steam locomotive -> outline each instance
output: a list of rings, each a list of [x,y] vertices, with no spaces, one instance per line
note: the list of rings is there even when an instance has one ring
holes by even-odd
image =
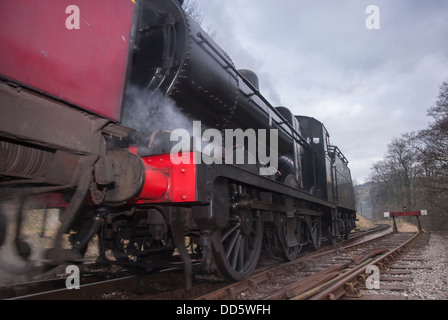
[[[110,1],[106,4],[83,0],[66,1],[48,0],[43,8],[39,2],[24,4],[18,1],[2,3],[0,13],[0,39],[3,48],[0,53],[0,201],[4,204],[0,213],[0,245],[7,246],[9,231],[14,233],[10,244],[23,260],[30,261],[32,247],[25,241],[21,227],[25,214],[23,203],[31,199],[35,208],[61,208],[59,227],[53,247],[46,250],[43,258],[49,266],[80,261],[93,236],[98,235],[101,261],[110,261],[146,271],[153,271],[173,264],[183,266],[187,288],[194,274],[218,274],[230,281],[244,280],[254,271],[262,251],[270,256],[291,260],[296,258],[303,247],[321,248],[322,241],[336,242],[355,228],[354,196],[348,161],[337,147],[330,144],[328,131],[322,123],[311,117],[293,115],[287,107],[273,107],[260,91],[256,74],[248,70],[238,70],[229,57],[184,11],[179,2],[166,0]],[[180,151],[173,132],[180,128],[191,134],[194,121],[200,122],[199,139],[195,133]],[[204,134],[211,129],[216,140],[223,139],[212,152],[204,152]],[[64,234],[69,234],[71,249],[62,245]],[[185,128],[173,119],[180,115],[184,120]],[[7,212],[11,203],[15,204],[14,213]],[[253,147],[251,136],[260,142]],[[243,138],[238,141],[237,133],[243,133]],[[241,154],[244,161],[236,161]]]

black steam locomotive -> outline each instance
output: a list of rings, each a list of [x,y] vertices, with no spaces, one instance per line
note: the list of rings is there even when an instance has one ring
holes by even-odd
[[[37,182],[31,177],[27,186],[33,185],[20,195],[36,195],[41,187],[52,194],[62,194],[66,202],[62,217],[63,224],[57,240],[65,233],[69,233],[73,249],[68,254],[57,242],[46,256],[55,263],[74,261],[82,256],[88,243],[95,234],[99,235],[101,260],[110,260],[111,253],[115,262],[151,271],[166,266],[180,258],[188,284],[193,273],[209,274],[217,272],[230,281],[246,279],[257,265],[261,252],[288,260],[294,260],[304,246],[320,249],[322,240],[333,242],[348,235],[355,227],[354,193],[347,160],[336,146],[330,145],[328,132],[322,123],[311,117],[293,115],[286,107],[273,107],[259,91],[257,75],[250,71],[237,69],[229,57],[183,10],[177,1],[147,0],[135,3],[129,31],[129,54],[123,81],[129,96],[123,89],[122,118],[112,119],[108,114],[48,93],[46,89],[36,90],[23,79],[15,79],[1,70],[3,80],[23,87],[43,106],[49,101],[54,105],[94,119],[106,120],[89,140],[91,144],[98,143],[88,154],[97,156],[88,165],[76,166],[87,153],[77,150],[75,145],[61,147],[58,143],[67,133],[61,134],[50,142],[44,140],[34,141],[25,133],[9,134],[1,128],[4,145],[25,145],[42,157],[63,151],[71,161],[56,161],[61,171],[70,164],[72,172],[70,182],[53,182],[44,174]],[[172,149],[180,142],[171,135],[180,126],[169,121],[180,113],[186,120],[185,132],[192,133],[190,142],[177,149]],[[11,196],[17,196],[18,185],[6,163],[0,170],[0,177]],[[204,146],[204,133],[212,128],[216,147]],[[11,158],[22,158],[22,154],[6,151]],[[200,132],[195,132],[193,120],[200,121]],[[12,112],[10,121],[28,121],[15,116]],[[132,129],[137,131],[122,139]],[[197,259],[199,266],[192,268]],[[238,132],[244,137],[238,140]]]

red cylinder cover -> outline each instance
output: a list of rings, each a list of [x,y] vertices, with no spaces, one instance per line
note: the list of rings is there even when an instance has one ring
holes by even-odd
[[[141,192],[137,198],[148,200],[152,200],[161,199],[167,191],[169,185],[168,180],[168,176],[164,174],[161,170],[155,169],[155,168],[145,164],[145,176],[143,186]]]
[[[192,202],[196,201],[196,166],[194,162],[194,153],[190,152],[182,156],[186,163],[174,164],[171,157],[174,155],[167,154],[145,157],[142,158],[145,169],[145,174],[144,183],[140,195],[133,201],[138,204],[165,202]]]

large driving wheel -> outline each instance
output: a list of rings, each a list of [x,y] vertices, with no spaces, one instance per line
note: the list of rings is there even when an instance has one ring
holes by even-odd
[[[225,228],[217,231],[219,240],[214,242],[213,251],[217,268],[228,281],[240,281],[245,279],[250,276],[257,265],[261,250],[262,245],[263,233],[261,212],[242,207],[240,204],[254,198],[255,193],[240,185],[230,184],[230,199],[229,203],[231,207],[229,220]]]

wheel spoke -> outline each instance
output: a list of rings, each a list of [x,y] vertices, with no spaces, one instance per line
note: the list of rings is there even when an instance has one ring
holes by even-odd
[[[231,281],[237,281],[242,280],[248,277],[256,267],[261,250],[263,235],[262,220],[258,212],[250,209],[241,208],[237,205],[241,201],[251,200],[256,192],[240,185],[232,184],[230,187],[230,200],[229,198],[230,215],[227,226],[219,231],[221,235],[221,242],[214,242],[214,254],[217,267],[226,278]]]
[[[245,247],[246,249],[246,242],[247,238],[242,236],[239,250],[239,254],[238,261],[239,261],[237,270],[243,271],[242,270],[244,269],[244,265],[246,256],[245,254],[246,252]]]
[[[226,249],[226,258],[229,259],[231,253],[234,248],[235,245],[240,234],[240,230],[236,230],[229,243]]]
[[[241,239],[241,235],[238,235],[237,240],[235,246],[235,250],[233,250],[232,260],[231,264],[233,269],[236,270],[236,265],[240,250]]]
[[[222,241],[224,242],[230,234],[232,234],[236,229],[240,227],[240,223],[239,222],[237,223],[232,227],[227,230],[222,237]]]

